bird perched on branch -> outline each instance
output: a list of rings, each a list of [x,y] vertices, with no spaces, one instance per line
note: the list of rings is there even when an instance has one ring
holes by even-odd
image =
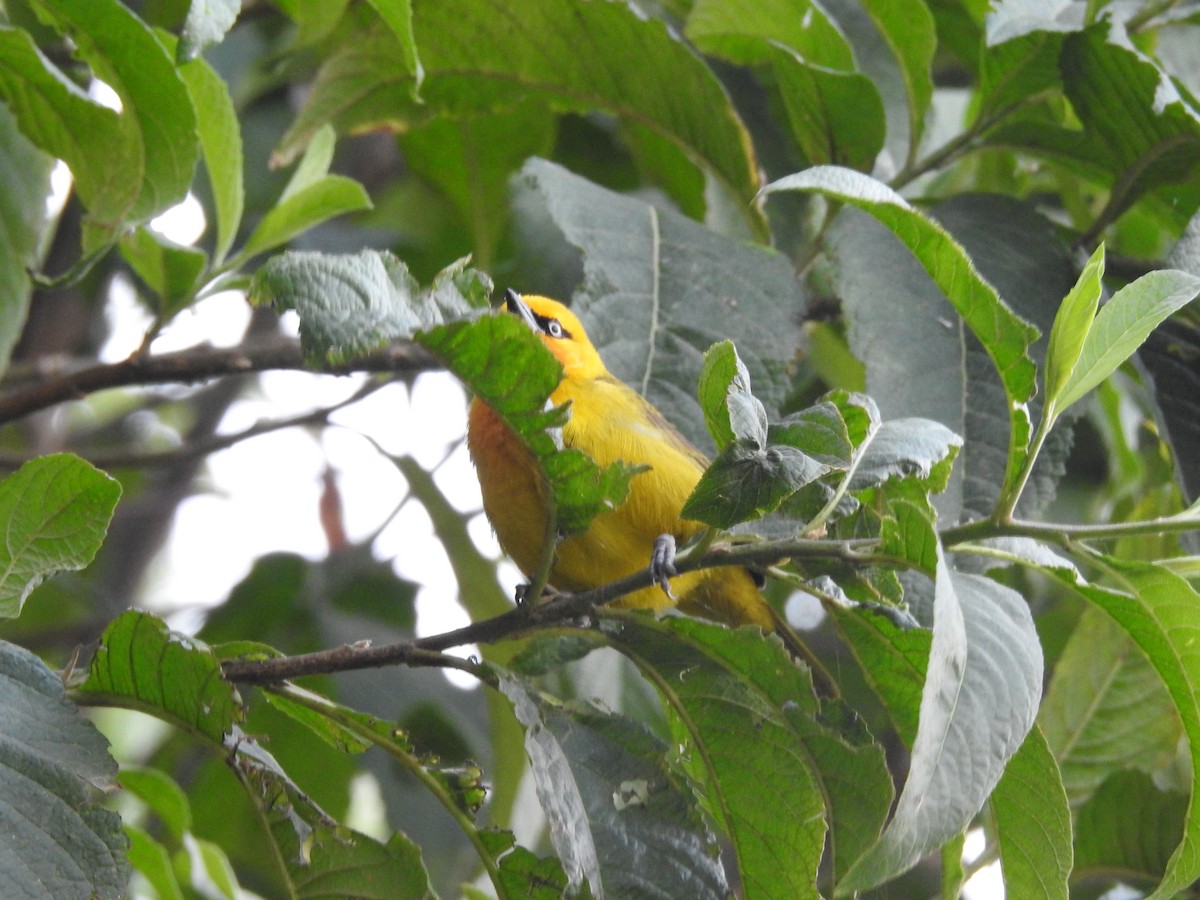
[[[506,309],[526,322],[563,366],[563,379],[550,397],[555,405],[570,403],[570,416],[563,428],[563,442],[582,451],[601,467],[620,461],[649,467],[632,478],[627,501],[596,516],[587,529],[559,541],[548,584],[562,591],[576,592],[596,588],[647,567],[653,548],[665,583],[637,590],[615,601],[617,606],[662,610],[675,601],[682,611],[731,625],[753,624],[780,634],[793,651],[810,655],[761,594],[753,575],[745,568],[726,566],[692,571],[669,578],[670,594],[664,589],[675,541],[682,545],[706,526],[680,517],[681,510],[707,465],[705,458],[643,397],[610,374],[578,318],[565,306],[544,296],[521,296],[511,289],[506,292]],[[530,450],[487,404],[475,397],[469,413],[468,446],[480,479],[484,508],[501,546],[527,577],[537,571],[542,551],[550,492]]]

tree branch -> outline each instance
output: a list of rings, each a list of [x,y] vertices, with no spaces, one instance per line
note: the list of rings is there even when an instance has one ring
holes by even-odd
[[[395,665],[426,666],[452,666],[475,672],[475,664],[442,653],[446,649],[470,644],[489,643],[520,637],[529,632],[588,616],[597,608],[631,592],[655,583],[648,567],[619,580],[588,591],[556,594],[546,602],[523,604],[499,615],[441,634],[389,645],[350,644],[324,651],[259,660],[243,659],[225,661],[221,669],[229,681],[247,684],[264,684],[306,676]],[[690,559],[681,557],[676,568],[681,572],[720,566],[765,566],[793,558],[804,558],[862,562],[868,559],[859,552],[874,542],[869,540],[845,541],[790,539],[708,549],[702,556]]]
[[[70,371],[46,373],[37,383],[8,391],[0,396],[0,425],[35,412],[109,388],[168,383],[190,383],[217,377],[281,369],[305,370],[330,374],[348,374],[354,372],[395,372],[416,373],[442,368],[441,362],[419,346],[408,342],[398,343],[368,356],[338,364],[311,364],[305,359],[298,341],[282,338],[231,348],[202,347],[154,356],[136,355],[117,363],[92,365]]]

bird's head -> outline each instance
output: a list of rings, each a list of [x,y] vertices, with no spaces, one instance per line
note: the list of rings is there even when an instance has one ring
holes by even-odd
[[[505,306],[507,311],[518,316],[534,331],[563,366],[565,377],[583,379],[600,377],[607,374],[606,367],[587,335],[578,317],[562,304],[552,299],[535,295],[521,295],[510,288],[505,293]]]

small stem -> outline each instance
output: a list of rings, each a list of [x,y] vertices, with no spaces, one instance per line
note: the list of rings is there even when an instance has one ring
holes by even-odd
[[[993,515],[994,521],[1005,522],[1011,520],[1016,507],[1031,475],[1039,453],[1057,417],[1057,410],[1053,401],[1048,401],[1043,409],[1040,423],[1028,448],[1020,471],[1015,481],[1002,492]],[[1010,454],[1014,450],[1010,446]]]

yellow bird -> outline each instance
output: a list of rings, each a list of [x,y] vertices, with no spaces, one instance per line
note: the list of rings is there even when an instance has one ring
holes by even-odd
[[[707,464],[705,458],[649,402],[610,374],[577,317],[562,304],[542,296],[521,296],[511,289],[506,292],[506,307],[529,325],[563,366],[563,379],[551,396],[553,404],[570,404],[570,416],[563,429],[564,444],[581,450],[602,467],[618,461],[648,465],[649,469],[633,477],[626,502],[597,516],[586,530],[560,541],[548,582],[558,590],[576,592],[595,588],[645,568],[660,536],[669,535],[681,544],[705,527],[701,523],[684,519],[679,514]],[[480,480],[484,509],[502,547],[527,577],[537,570],[545,531],[549,489],[526,446],[488,405],[476,397],[470,407],[467,443]],[[684,573],[670,579],[671,592],[684,612],[732,625],[755,624],[768,631],[777,630],[794,652],[808,653],[762,596],[750,572],[740,567],[719,567]],[[653,585],[621,597],[615,605],[661,610],[673,602],[665,591]]]

